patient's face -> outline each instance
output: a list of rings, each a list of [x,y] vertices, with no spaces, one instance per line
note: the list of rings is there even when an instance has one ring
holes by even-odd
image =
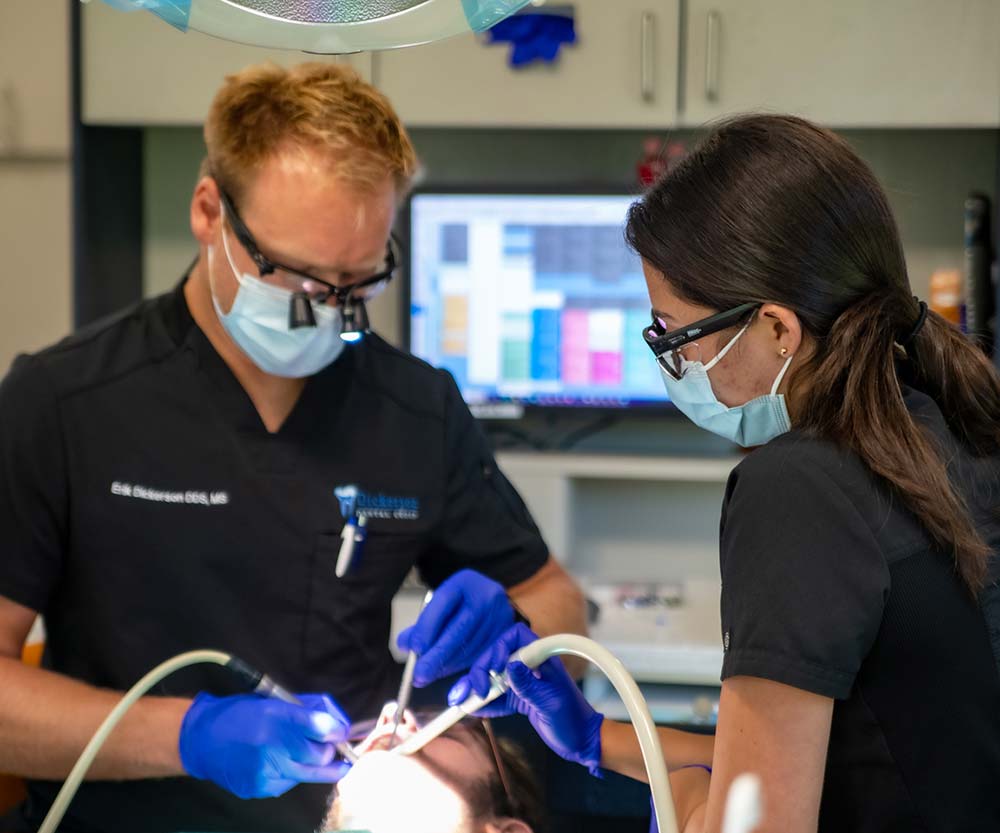
[[[374,833],[474,833],[512,829],[509,825],[496,826],[476,820],[467,797],[496,775],[495,764],[489,751],[473,737],[472,731],[461,724],[430,743],[419,753],[409,756],[389,753],[388,747],[392,729],[394,705],[390,704],[383,711],[374,728],[355,748],[361,757],[338,786],[332,806],[324,826],[324,830],[362,830]],[[415,733],[419,727],[413,715],[407,711],[399,729],[397,742]],[[517,829],[528,830],[521,824]]]

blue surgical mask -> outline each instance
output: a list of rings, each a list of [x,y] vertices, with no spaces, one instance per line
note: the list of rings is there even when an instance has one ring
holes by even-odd
[[[239,284],[235,299],[228,313],[223,312],[216,298],[213,286],[212,297],[217,313],[227,333],[246,355],[264,372],[280,377],[299,378],[313,375],[334,362],[343,350],[341,309],[315,304],[313,310],[317,326],[289,329],[289,314],[292,292],[269,284],[252,275],[238,271],[231,255],[226,234],[222,231],[223,245],[228,263]]]
[[[743,405],[729,407],[718,401],[707,374],[726,354],[747,329],[748,324],[707,364],[682,360],[682,378],[678,380],[661,370],[666,389],[671,401],[693,422],[700,427],[746,448],[762,445],[791,429],[784,395],[776,393],[793,359],[790,355],[773,383],[770,393],[751,400]]]

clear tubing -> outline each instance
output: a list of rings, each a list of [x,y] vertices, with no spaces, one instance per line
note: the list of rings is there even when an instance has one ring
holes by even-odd
[[[647,705],[637,685],[620,660],[604,647],[590,639],[575,634],[563,634],[542,638],[522,648],[510,657],[510,661],[520,661],[534,669],[552,657],[563,655],[575,656],[589,661],[602,671],[612,684],[625,705],[637,734],[651,789],[654,813],[660,833],[678,833],[678,829],[668,772],[657,731]]]
[[[111,733],[131,706],[154,686],[174,672],[190,665],[205,663],[212,663],[225,666],[232,658],[229,654],[211,650],[199,650],[181,654],[162,663],[142,677],[125,695],[102,723],[81,754],[62,787],[39,829],[39,833],[54,833],[97,754]]]

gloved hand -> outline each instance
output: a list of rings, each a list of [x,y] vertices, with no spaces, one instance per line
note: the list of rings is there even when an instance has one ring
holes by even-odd
[[[416,624],[402,631],[397,640],[398,647],[406,651],[414,650],[419,658],[414,669],[414,685],[422,687],[446,676],[466,669],[515,622],[515,616],[504,588],[496,582],[472,570],[464,569],[451,576],[437,588],[431,601],[421,613]]]
[[[330,783],[338,781],[351,768],[347,762],[335,760],[335,744],[346,739],[349,729],[349,720],[329,696],[301,694],[302,706],[252,694],[220,698],[202,692],[195,699],[185,715],[179,737],[180,756],[185,771],[194,778],[210,780],[241,798],[261,798],[281,795],[301,782]]]
[[[512,689],[476,714],[486,717],[495,717],[518,713],[527,716],[532,726],[548,746],[562,758],[586,766],[592,775],[598,776],[601,757],[601,743],[600,734],[604,716],[593,709],[559,659],[550,659],[534,670],[519,661],[508,662],[512,653],[539,638],[521,622],[508,630],[493,647],[478,659],[467,674],[454,684],[448,695],[449,705],[462,703],[472,692],[483,697],[491,686],[489,671],[501,672],[506,668]]]

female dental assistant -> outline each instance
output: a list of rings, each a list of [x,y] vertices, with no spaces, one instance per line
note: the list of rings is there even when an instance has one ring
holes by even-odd
[[[695,423],[748,447],[761,445],[735,468],[728,483],[721,524],[723,680],[715,742],[662,728],[661,732],[682,830],[719,831],[728,788],[738,773],[756,772],[763,780],[766,831],[963,831],[1000,829],[1000,596],[997,586],[1000,536],[1000,379],[981,351],[966,337],[915,299],[910,289],[899,235],[884,194],[870,170],[837,135],[797,118],[750,115],[723,124],[630,211],[627,236],[643,259],[654,319],[643,335],[658,359],[670,397]],[[513,689],[492,713],[521,711],[556,752],[597,772],[601,768],[645,777],[633,731],[594,712],[558,664],[550,661],[537,674],[514,662],[509,668]],[[511,652],[534,637],[523,625],[511,629],[452,690],[452,701],[489,686],[487,671],[504,667]]]

